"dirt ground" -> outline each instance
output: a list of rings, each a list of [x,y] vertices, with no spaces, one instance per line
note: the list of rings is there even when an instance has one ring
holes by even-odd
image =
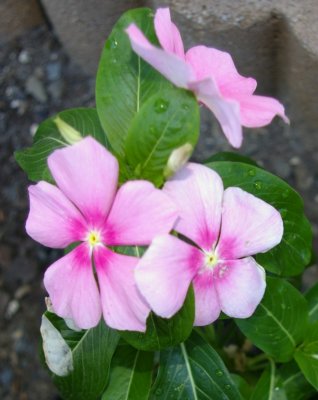
[[[42,284],[43,272],[48,265],[58,258],[59,253],[54,250],[45,249],[26,236],[24,226],[28,208],[27,193],[28,182],[24,172],[20,170],[13,157],[13,152],[31,144],[33,135],[38,124],[50,115],[67,108],[94,105],[94,80],[82,73],[66,56],[52,33],[44,26],[31,31],[27,35],[0,48],[0,250],[0,398],[4,400],[51,400],[59,398],[46,372],[41,366],[38,358],[39,328],[41,315],[45,308],[44,303],[45,292]],[[313,225],[317,251],[318,219],[318,141],[317,132],[293,133],[277,119],[269,129],[260,129],[245,135],[245,143],[241,151],[257,160],[268,169],[284,178],[304,195],[307,214]],[[212,126],[211,118],[203,113],[203,129],[206,134],[205,139],[200,141],[195,157],[200,159],[214,152],[228,149],[222,135],[211,135]],[[305,286],[311,285],[318,274],[314,266],[307,272]]]

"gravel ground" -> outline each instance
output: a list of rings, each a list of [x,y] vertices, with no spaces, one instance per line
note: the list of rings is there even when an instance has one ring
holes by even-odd
[[[43,273],[46,267],[58,257],[58,252],[43,248],[27,237],[24,231],[24,226],[28,205],[26,191],[28,183],[24,173],[20,170],[13,157],[13,151],[30,145],[37,125],[48,116],[67,108],[94,105],[94,81],[82,73],[76,66],[71,63],[50,31],[44,26],[31,31],[27,35],[0,48],[0,166],[0,345],[0,398],[4,400],[58,399],[57,394],[45,370],[41,367],[37,354],[39,342],[39,328],[41,315],[45,308],[44,303],[45,292],[42,283]],[[304,197],[307,214],[311,220],[315,234],[317,251],[318,217],[318,145],[317,135],[313,132],[308,132],[304,135],[293,133],[278,120],[269,129],[260,129],[247,135],[242,151],[259,161],[265,167],[290,182]],[[213,152],[227,149],[227,145],[221,135],[208,135],[206,140],[200,142],[195,157],[203,158]],[[317,268],[310,268],[306,276],[305,286],[310,285],[317,276]],[[204,112],[203,117],[203,129],[207,132],[213,129],[211,121]]]

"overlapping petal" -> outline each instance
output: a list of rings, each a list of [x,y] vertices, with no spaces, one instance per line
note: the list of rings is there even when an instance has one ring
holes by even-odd
[[[139,258],[117,254],[102,246],[97,246],[94,250],[94,261],[99,283],[103,315],[107,325],[115,329],[139,331],[144,332],[146,329],[146,320],[149,313],[150,309],[139,293],[134,278],[134,270]]]
[[[175,54],[183,59],[185,58],[183,42],[179,31],[175,24],[171,20],[170,12],[169,8],[159,8],[156,12],[154,19],[154,23],[156,34],[161,45],[164,50],[173,54]]]
[[[215,280],[212,271],[207,270],[201,272],[196,275],[193,281],[194,286],[195,300],[195,318],[194,325],[199,326],[204,326],[212,323],[219,317],[221,310],[216,290],[215,284]]]
[[[44,285],[49,294],[55,313],[64,318],[71,318],[77,326],[83,329],[88,329],[97,325],[101,317],[101,307],[99,291],[95,280],[88,245],[82,244],[50,266],[47,270],[44,277]]]
[[[260,302],[264,294],[266,286],[265,275],[265,270],[251,257],[238,260],[227,261],[222,265],[218,267],[216,271],[217,277],[215,281],[217,295],[219,300],[220,307],[224,313],[231,317],[238,318],[247,318],[251,316]]]
[[[211,250],[219,235],[221,220],[221,215],[223,191],[223,184],[221,179],[217,173],[206,167],[195,163],[188,163],[185,167],[175,174],[173,178],[164,185],[163,191],[169,195],[177,205],[180,217],[177,221],[175,228],[178,232],[190,239],[202,248],[208,251]]]
[[[161,190],[155,188],[153,184],[147,181],[138,180],[140,181],[131,181],[124,184],[118,191],[113,206],[107,219],[105,231],[105,240],[108,245],[146,245],[150,244],[153,238],[158,235],[170,232],[177,218],[177,208],[171,199]]]
[[[147,62],[175,85],[182,88],[187,88],[190,81],[194,79],[194,74],[190,66],[186,62],[176,55],[156,47],[152,45],[135,24],[131,24],[126,30],[130,40],[133,50]]]
[[[138,288],[154,312],[158,315],[165,318],[169,318],[175,314],[182,306],[186,297],[189,286],[193,278],[200,267],[203,263],[203,253],[195,247],[191,246],[175,237],[170,235],[162,235],[155,238],[152,244],[148,249],[139,262],[136,268],[135,277]]]
[[[64,195],[57,187],[41,180],[38,184],[29,186],[30,209],[26,224],[26,231],[33,239],[46,246],[54,248],[64,248],[70,244],[83,238],[85,226],[85,222],[82,215],[70,201]]]
[[[91,137],[87,137],[77,143],[68,147],[54,151],[48,158],[48,164],[51,172],[58,186],[62,191],[80,210],[89,222],[93,225],[98,221],[102,220],[107,216],[116,193],[118,178],[118,163],[115,157],[100,144]]]
[[[223,204],[222,227],[218,245],[217,247],[219,256],[223,259],[227,259],[231,260],[256,254],[268,251],[275,246],[280,243],[283,233],[283,222],[280,213],[272,206],[260,199],[246,192],[239,188],[232,187],[225,190]]]
[[[215,82],[211,77],[204,80],[192,82],[189,84],[189,88],[195,92],[198,100],[211,110],[219,122],[224,133],[229,142],[233,147],[238,148],[241,146],[243,138],[242,128],[240,120],[240,110],[239,103],[234,100],[224,98],[221,94]]]

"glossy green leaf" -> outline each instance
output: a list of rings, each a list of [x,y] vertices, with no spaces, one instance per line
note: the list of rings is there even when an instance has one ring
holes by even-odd
[[[199,107],[195,98],[191,93],[184,90],[173,88],[167,88],[149,98],[143,105],[132,121],[125,144],[127,161],[135,177],[149,180],[159,186],[164,182],[164,173],[171,174],[175,172],[176,164],[180,158],[184,163],[189,158],[197,141],[199,132]],[[171,160],[169,158],[173,150],[175,150]]]
[[[242,398],[223,362],[214,349],[197,333],[194,330],[190,337],[183,343],[178,346],[171,348],[160,353],[160,358],[158,375],[150,396],[150,400],[159,400],[163,399],[180,400],[206,400],[211,399],[234,400],[240,400]]]
[[[256,385],[252,394],[249,400],[288,400],[285,390],[282,385],[278,384],[279,377],[277,374],[277,368],[274,362],[271,360],[270,364],[264,371]]]
[[[314,322],[318,321],[318,283],[317,283],[312,287],[305,293],[305,297],[308,303],[309,308],[309,312],[308,313],[310,322]]]
[[[318,392],[318,321],[307,330],[306,339],[305,341],[297,350],[294,357],[301,370],[306,378],[315,388]]]
[[[124,143],[133,118],[147,100],[153,95],[159,93],[162,87],[172,86],[165,79],[148,64],[135,54],[131,48],[130,42],[125,30],[131,23],[135,23],[145,34],[152,43],[159,44],[154,31],[153,18],[153,12],[149,9],[143,8],[128,11],[118,20],[105,44],[100,61],[97,75],[96,88],[96,100],[97,110],[103,127],[106,133],[112,147],[118,156],[124,157]]]
[[[54,120],[58,117],[76,130],[82,137],[90,135],[107,147],[107,142],[106,137],[100,124],[96,110],[92,108],[79,108],[64,111],[52,117],[41,123],[35,135],[33,145],[30,147],[16,152],[15,157],[18,163],[27,174],[30,180],[35,181],[45,180],[50,182],[54,181],[47,166],[47,158],[56,149],[61,148],[70,144],[70,138],[62,135]]]
[[[189,289],[186,299],[182,308],[172,318],[168,319],[161,318],[152,313],[151,312],[147,320],[147,329],[145,333],[126,331],[120,331],[121,336],[131,345],[138,349],[146,351],[152,351],[164,349],[168,347],[176,345],[186,340],[192,331],[194,319],[194,294],[192,286]]]
[[[249,399],[251,395],[252,391],[252,389],[242,376],[236,374],[230,373],[231,377],[234,383],[238,389],[243,399]]]
[[[283,365],[278,369],[279,379],[278,384],[284,388],[286,395],[288,400],[306,400],[311,399],[316,392],[314,388],[307,381],[297,365],[294,361],[288,363]]]
[[[220,152],[213,155],[204,161],[204,164],[207,164],[213,162],[225,161],[226,162],[238,162],[258,167],[257,162],[252,159],[246,156],[242,155],[238,153],[230,152]]]
[[[117,348],[112,361],[110,375],[109,383],[102,397],[102,400],[147,400],[150,393],[154,354],[150,352],[144,352],[136,349],[126,344],[120,344]]]
[[[308,221],[304,215],[303,202],[301,198],[289,185],[279,178],[260,168],[242,163],[238,162],[224,162],[212,162],[207,165],[219,173],[223,180],[225,187],[236,186],[264,200],[280,211],[284,222],[284,233],[283,238],[280,244],[271,250],[263,254],[258,254],[256,257],[257,262],[270,272],[283,276],[292,276],[300,274],[311,260],[312,235],[311,228]]]
[[[53,380],[65,400],[93,400],[98,399],[105,387],[108,381],[111,360],[116,349],[119,338],[117,332],[108,328],[102,320],[97,327],[84,331],[77,332],[69,329],[63,320],[52,313],[46,312],[45,315],[48,319],[60,333],[70,348],[72,353],[72,370],[67,376],[60,376],[52,374]],[[49,350],[54,352],[54,347]]]
[[[267,287],[264,297],[254,313],[250,318],[244,319],[235,319],[236,323],[242,332],[258,347],[278,361],[283,362],[289,361],[292,357],[297,345],[302,341],[306,333],[308,322],[307,312],[308,312],[306,300],[299,291],[286,281],[278,278],[267,277]]]

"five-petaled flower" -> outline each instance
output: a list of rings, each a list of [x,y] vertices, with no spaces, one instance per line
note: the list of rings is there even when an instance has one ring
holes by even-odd
[[[176,208],[173,202],[167,195],[147,181],[131,181],[126,183],[117,190],[118,178],[118,163],[115,157],[90,136],[71,146],[54,151],[48,158],[48,165],[57,186],[42,181],[29,187],[30,203],[30,211],[26,224],[26,230],[31,237],[45,246],[56,248],[64,248],[75,242],[81,242],[78,246],[48,268],[45,274],[44,283],[51,299],[54,311],[61,317],[73,319],[77,326],[84,329],[93,327],[99,322],[102,313],[107,324],[111,327],[123,330],[145,331],[149,307],[141,297],[135,285],[134,270],[139,258],[115,253],[107,246],[132,245],[148,245],[158,233],[164,234],[170,231],[177,217]]]
[[[241,76],[237,71],[230,54],[216,49],[200,45],[191,48],[185,53],[179,30],[171,20],[169,8],[157,9],[154,21],[156,33],[162,49],[153,46],[135,24],[131,24],[126,30],[129,36],[133,50],[141,57],[177,86],[191,90],[196,94],[197,99],[211,110],[218,120],[226,137],[232,146],[240,147],[242,143],[242,127],[261,127],[270,123],[277,114],[288,122],[283,105],[273,98],[253,94],[257,85],[255,79]]]
[[[258,253],[267,251],[278,244],[281,240],[283,232],[283,223],[279,212],[262,200],[236,187],[231,187],[224,190],[222,181],[218,174],[205,166],[190,163],[165,184],[163,191],[169,195],[178,206],[180,218],[176,221],[175,230],[182,235],[180,238],[167,234],[156,237],[136,267],[135,275],[138,288],[156,314],[168,318],[175,314],[183,305],[189,286],[193,282],[195,297],[195,325],[207,325],[217,319],[222,310],[230,317],[243,318],[250,317],[263,297],[266,285],[264,269],[250,256]],[[181,239],[187,237],[187,242]]]

